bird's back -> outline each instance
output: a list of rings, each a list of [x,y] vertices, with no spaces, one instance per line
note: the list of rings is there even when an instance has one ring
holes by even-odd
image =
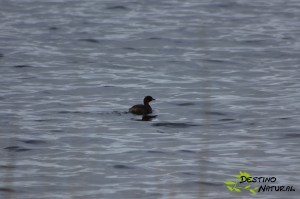
[[[148,114],[152,113],[152,108],[148,105],[149,106],[145,105],[139,104],[137,105],[135,105],[129,109],[129,112],[140,115]]]

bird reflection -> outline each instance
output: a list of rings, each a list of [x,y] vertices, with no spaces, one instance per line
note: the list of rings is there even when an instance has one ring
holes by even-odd
[[[158,116],[156,115],[143,115],[142,117],[142,121],[151,121]]]

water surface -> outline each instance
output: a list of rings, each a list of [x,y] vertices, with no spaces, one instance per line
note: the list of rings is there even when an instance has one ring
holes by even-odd
[[[42,198],[164,198],[192,199],[201,198],[296,198],[300,188],[299,125],[299,77],[300,37],[299,32],[300,2],[295,0],[253,1],[240,0],[220,1],[178,0],[124,1],[104,0],[100,1],[52,0],[45,1],[30,0],[22,1],[13,0],[0,2],[0,157],[0,198],[20,198],[25,199]],[[297,192],[278,192],[260,193],[254,196],[245,191],[238,193],[229,192],[223,182],[232,179],[240,171],[245,171],[254,176],[276,176],[278,185],[293,185]],[[152,105],[156,117],[144,118],[126,113],[130,106],[142,102],[144,95],[150,95],[157,99]]]

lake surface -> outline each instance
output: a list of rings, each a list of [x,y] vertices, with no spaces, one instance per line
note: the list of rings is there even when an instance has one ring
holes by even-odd
[[[46,1],[30,0],[1,0],[0,8],[0,198],[7,199],[82,199],[100,199],[139,198],[143,199],[252,198],[278,199],[285,198],[298,198],[300,189],[300,113],[300,0],[249,1],[243,0],[213,1],[189,0],[185,1],[173,0],[91,0],[87,1],[71,0],[50,0]],[[239,193],[229,191],[223,182],[232,180],[241,170],[255,176],[274,176],[277,180],[274,185],[293,185],[296,192],[265,192],[252,195],[246,189]],[[157,99],[151,104],[154,111],[151,117],[136,116],[127,112],[130,106],[140,103],[147,94]]]

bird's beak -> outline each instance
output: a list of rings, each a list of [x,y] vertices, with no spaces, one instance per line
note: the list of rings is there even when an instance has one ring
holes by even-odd
[[[153,101],[156,99],[152,98]]]

